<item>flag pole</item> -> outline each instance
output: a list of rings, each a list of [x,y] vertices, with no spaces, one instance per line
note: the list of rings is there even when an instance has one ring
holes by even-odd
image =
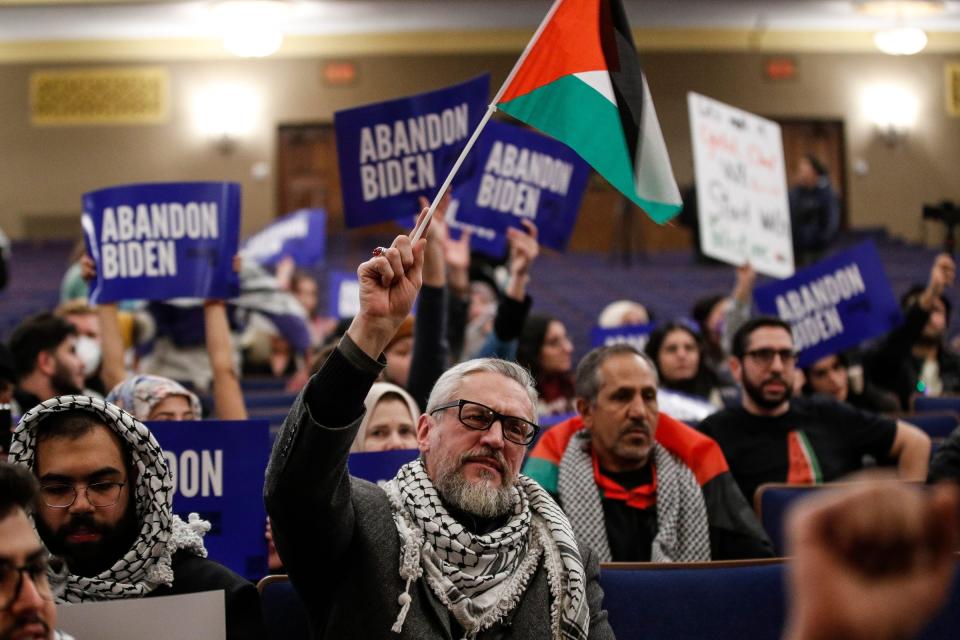
[[[483,117],[452,168],[433,200],[426,215],[411,234],[411,243],[415,244],[422,237],[424,230],[431,219],[443,195],[449,186],[464,160],[492,115],[497,109],[497,104],[505,89],[510,84],[544,29],[560,5],[565,0],[555,0],[519,58],[489,105]]]

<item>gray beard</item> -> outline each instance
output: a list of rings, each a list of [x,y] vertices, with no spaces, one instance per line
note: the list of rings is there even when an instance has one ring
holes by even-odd
[[[512,482],[498,487],[490,487],[486,481],[474,483],[468,482],[464,477],[461,470],[440,469],[434,485],[442,500],[457,509],[480,518],[491,519],[500,517],[508,513],[513,508],[513,487]]]

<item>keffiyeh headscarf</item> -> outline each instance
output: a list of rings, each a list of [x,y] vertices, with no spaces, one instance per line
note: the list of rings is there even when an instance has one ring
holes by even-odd
[[[106,401],[132,414],[137,420],[147,420],[154,407],[164,399],[170,396],[181,396],[186,397],[195,416],[199,420],[202,416],[202,410],[200,402],[197,396],[177,382],[165,377],[149,375],[136,375],[115,386],[106,397]]]
[[[417,579],[424,576],[428,586],[466,631],[466,637],[471,638],[500,621],[516,607],[542,558],[546,566],[551,595],[551,636],[555,639],[583,640],[588,637],[589,619],[583,564],[569,523],[557,504],[536,482],[520,475],[513,491],[512,510],[505,525],[482,536],[471,532],[453,518],[444,506],[421,461],[416,460],[402,467],[394,479],[382,485],[390,500],[401,543],[400,574],[406,581],[406,590],[400,597],[401,610],[392,631],[400,633],[411,601],[410,588]]]
[[[67,576],[62,601],[77,602],[142,597],[161,585],[172,585],[174,577],[171,565],[173,554],[182,549],[202,557],[206,556],[202,536],[211,526],[192,513],[187,523],[171,513],[173,486],[160,445],[143,423],[113,404],[86,396],[60,396],[43,402],[24,415],[12,437],[9,461],[33,470],[35,459],[37,425],[53,414],[69,410],[82,410],[94,414],[119,436],[128,449],[132,465],[136,470],[134,498],[139,528],[137,537],[130,549],[107,570],[92,578],[71,574]]]
[[[701,489],[692,470],[660,444],[656,443],[653,448],[652,456],[656,477],[657,533],[652,541],[651,558],[652,562],[692,562],[709,561],[711,557],[707,510]],[[600,491],[595,480],[593,463],[588,430],[579,430],[570,440],[560,462],[558,477],[559,495],[578,539],[593,549],[601,562],[610,562],[612,558],[606,528]]]

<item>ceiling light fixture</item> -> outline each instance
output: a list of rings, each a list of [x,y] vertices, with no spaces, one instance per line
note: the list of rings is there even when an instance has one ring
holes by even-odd
[[[857,11],[866,15],[881,18],[890,18],[893,23],[892,27],[878,31],[874,35],[874,44],[881,52],[891,55],[912,55],[924,50],[928,40],[925,32],[918,27],[909,27],[904,24],[905,20],[928,17],[940,13],[944,10],[944,3],[939,0],[863,0],[856,3]]]
[[[212,5],[212,16],[217,27],[223,35],[225,49],[240,57],[266,57],[276,52],[283,43],[283,24],[290,12],[290,4],[284,0],[225,0]]]
[[[882,52],[889,55],[911,55],[921,52],[926,46],[928,39],[926,34],[922,29],[915,27],[904,27],[900,26],[876,32],[874,36],[874,45]]]

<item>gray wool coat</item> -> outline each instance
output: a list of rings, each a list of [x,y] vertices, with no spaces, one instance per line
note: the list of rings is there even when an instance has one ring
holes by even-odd
[[[386,494],[377,485],[348,476],[347,462],[349,450],[363,414],[363,399],[382,365],[370,359],[346,338],[296,400],[276,441],[266,475],[265,500],[272,523],[274,541],[293,584],[308,611],[313,635],[317,638],[397,639],[454,639],[450,615],[421,578],[411,588],[412,603],[400,635],[390,632],[400,610],[398,597],[406,587],[399,574],[400,543]],[[541,562],[519,604],[505,621],[479,634],[478,639],[550,639],[550,596],[546,570]],[[598,582],[599,568],[593,553],[581,546],[587,580],[587,596],[590,612],[590,638],[606,639],[615,637],[601,607],[603,594]]]

